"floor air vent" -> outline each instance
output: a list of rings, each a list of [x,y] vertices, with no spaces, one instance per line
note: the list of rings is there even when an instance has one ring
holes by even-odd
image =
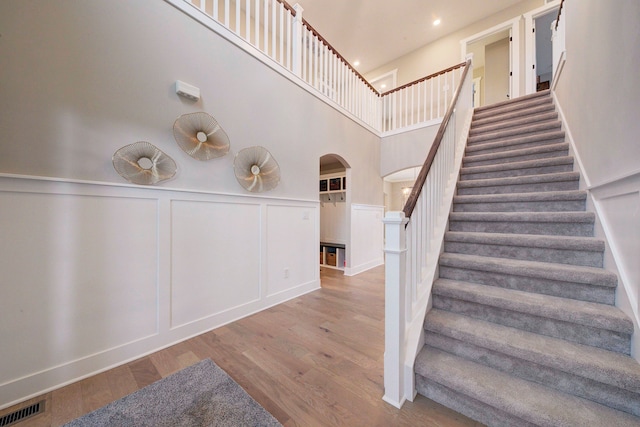
[[[26,419],[44,412],[45,405],[45,401],[43,400],[8,414],[0,417],[0,427],[5,427],[13,425],[17,423]]]

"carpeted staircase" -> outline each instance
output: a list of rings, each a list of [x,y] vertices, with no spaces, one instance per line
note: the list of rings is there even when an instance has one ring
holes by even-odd
[[[439,277],[433,285],[433,308],[425,318],[426,344],[417,357],[415,365],[417,392],[483,423],[493,426],[640,426],[640,366],[629,354],[633,324],[614,304],[617,277],[602,268],[604,242],[593,238],[595,214],[585,211],[586,192],[579,190],[579,173],[573,171],[573,161],[549,92],[545,91],[475,110],[439,267]]]

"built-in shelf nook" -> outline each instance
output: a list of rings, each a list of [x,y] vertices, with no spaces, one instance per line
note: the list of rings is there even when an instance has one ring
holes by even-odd
[[[330,268],[344,270],[346,263],[346,245],[348,232],[347,221],[347,195],[346,191],[347,187],[347,179],[345,170],[339,171],[334,170],[332,172],[320,175],[319,184],[319,196],[321,207],[321,231],[320,254],[320,266]]]
[[[320,199],[321,203],[332,202],[332,203],[345,202],[346,200],[346,189],[347,183],[345,173],[339,173],[337,174],[323,175],[320,177],[319,184]]]

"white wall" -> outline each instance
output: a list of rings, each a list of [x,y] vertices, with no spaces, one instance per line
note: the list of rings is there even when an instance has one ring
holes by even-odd
[[[415,182],[416,181],[400,181],[391,183],[392,187],[391,197],[391,201],[389,209],[391,211],[402,211],[406,202],[408,198],[408,195],[403,194],[402,189],[405,188],[412,188]]]
[[[424,162],[434,140],[442,120],[438,120],[434,124],[407,132],[390,135],[382,137],[380,148],[381,152],[380,161],[380,175],[384,177],[392,173],[412,167],[421,166]]]
[[[318,228],[318,203],[283,199],[224,195],[212,193],[179,191],[51,180],[0,177],[0,203],[3,213],[0,219],[0,247],[4,255],[0,260],[0,300],[5,303],[1,313],[0,337],[11,344],[0,348],[0,401],[3,405],[134,358],[317,288],[319,283],[317,254]]]
[[[640,310],[640,267],[638,261],[640,250],[640,145],[638,141],[640,126],[638,115],[640,108],[640,85],[636,84],[640,65],[640,29],[637,24],[637,18],[640,14],[640,3],[635,0],[621,0],[612,4],[595,0],[585,0],[578,2],[565,2],[563,13],[566,25],[567,60],[557,84],[556,93],[558,104],[566,121],[583,174],[584,186],[589,189],[612,254],[618,269],[622,291],[619,287],[619,296],[627,295],[630,301],[618,300],[620,306],[638,322]],[[636,332],[634,340],[634,355],[640,360],[640,334]]]
[[[349,230],[347,224],[347,203],[343,201],[338,201],[332,202],[329,201],[321,203],[320,211],[320,241],[325,242],[347,244],[348,242]],[[336,193],[332,198],[339,197]]]
[[[383,205],[382,181],[379,175],[379,138],[237,47],[167,3],[112,0],[46,2],[9,0],[0,2],[1,56],[0,79],[0,206],[0,243],[4,255],[0,269],[0,301],[13,301],[0,312],[0,340],[14,344],[0,346],[0,407],[153,351],[319,287],[317,245],[319,241],[318,160],[325,153],[337,153],[351,164],[351,201],[366,205]],[[179,170],[176,178],[153,188],[128,185],[113,169],[110,158],[118,148],[139,140],[148,140],[176,160]],[[228,133],[232,146],[229,155],[203,163],[181,151],[172,137],[172,124],[179,115],[202,110],[213,115]],[[232,168],[235,152],[254,144],[268,148],[280,164],[282,177],[277,189],[262,195],[249,194],[236,182]],[[196,103],[176,96],[174,82],[179,79],[200,87],[202,98]],[[366,251],[355,256],[377,261],[378,257]]]
[[[382,221],[384,214],[384,206],[378,206],[359,204],[351,204],[351,246],[350,259],[347,260],[347,266],[345,269],[345,275],[351,276],[383,264],[384,262],[383,244],[384,238],[383,233],[384,229]]]

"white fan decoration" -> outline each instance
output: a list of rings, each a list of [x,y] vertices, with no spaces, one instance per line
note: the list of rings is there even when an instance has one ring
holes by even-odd
[[[247,190],[253,192],[261,192],[271,190],[278,185],[280,178],[280,169],[278,164],[269,151],[260,146],[254,146],[243,149],[236,154],[234,161],[234,169],[235,175],[239,183]]]
[[[230,146],[229,139],[226,133],[214,118],[210,115],[204,112],[197,112],[182,115],[174,122],[173,131],[175,139],[180,148],[192,157],[198,160],[208,160],[226,155]]]
[[[170,179],[177,173],[177,167],[175,161],[152,144],[145,141],[141,141],[122,147],[115,152],[112,158],[114,168],[122,177],[128,181],[136,184],[147,185],[153,184]]]

